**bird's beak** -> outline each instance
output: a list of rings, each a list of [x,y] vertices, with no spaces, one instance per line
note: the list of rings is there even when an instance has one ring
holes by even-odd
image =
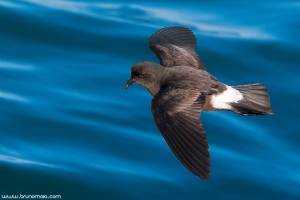
[[[127,88],[132,84],[136,82],[137,81],[133,78],[131,78],[126,82],[125,89],[129,89]]]

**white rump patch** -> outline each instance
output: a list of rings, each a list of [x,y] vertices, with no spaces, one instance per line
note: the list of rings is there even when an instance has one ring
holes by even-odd
[[[237,102],[243,99],[243,95],[237,90],[231,87],[226,85],[226,90],[221,93],[220,93],[216,95],[212,95],[211,104],[212,104],[214,108],[219,109],[230,109],[232,108],[230,104],[227,103],[239,103]]]

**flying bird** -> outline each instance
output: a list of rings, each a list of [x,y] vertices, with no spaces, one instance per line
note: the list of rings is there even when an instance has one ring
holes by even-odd
[[[192,31],[186,27],[180,26],[172,26],[163,28],[154,33],[149,40],[149,46],[151,51],[158,57],[160,64],[146,61],[134,64],[131,69],[131,77],[126,83],[125,88],[127,89],[133,83],[138,84],[146,88],[153,97],[151,104],[151,110],[157,127],[172,151],[179,160],[190,172],[204,180],[208,179],[210,175],[210,157],[206,134],[200,118],[201,112],[218,110],[231,111],[244,116],[259,116],[273,113],[270,104],[270,99],[268,94],[268,90],[263,84],[259,83],[235,86],[229,86],[223,83],[219,82],[217,78],[208,73],[201,59],[197,54],[195,50],[197,41]]]

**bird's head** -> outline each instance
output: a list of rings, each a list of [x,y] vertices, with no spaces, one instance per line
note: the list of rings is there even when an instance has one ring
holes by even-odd
[[[126,82],[125,88],[128,89],[131,84],[135,83],[144,87],[154,96],[159,90],[160,89],[160,85],[164,76],[164,67],[158,64],[151,62],[141,62],[132,66],[131,71],[131,75],[130,79]]]

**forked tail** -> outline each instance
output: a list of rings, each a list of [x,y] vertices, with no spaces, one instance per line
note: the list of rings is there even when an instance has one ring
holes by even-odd
[[[273,114],[270,103],[270,98],[268,94],[268,90],[265,86],[260,83],[254,83],[256,84],[252,84],[235,86],[233,88],[237,90],[242,94],[245,99],[240,102],[232,104],[231,105],[235,110],[236,108],[235,112],[242,115],[258,115]]]

